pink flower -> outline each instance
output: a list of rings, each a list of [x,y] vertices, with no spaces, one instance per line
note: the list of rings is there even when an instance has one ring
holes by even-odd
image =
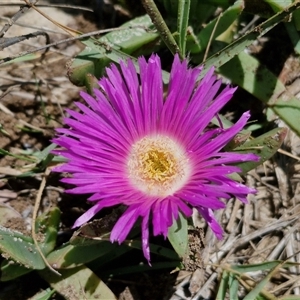
[[[68,127],[57,129],[59,136],[53,141],[65,149],[54,151],[68,160],[64,165],[57,167],[54,171],[71,173],[73,178],[64,178],[63,182],[74,185],[68,192],[76,194],[92,194],[88,200],[94,205],[75,222],[74,228],[84,224],[103,208],[121,204],[128,207],[115,225],[110,236],[111,241],[123,243],[137,219],[141,218],[143,254],[150,261],[149,244],[149,222],[153,223],[153,234],[167,237],[168,229],[177,218],[179,210],[187,217],[191,216],[193,206],[198,210],[218,238],[222,237],[223,230],[214,217],[213,210],[226,207],[220,198],[225,199],[236,197],[246,204],[246,195],[256,191],[229,178],[228,175],[241,170],[234,163],[259,159],[253,154],[243,154],[222,152],[223,147],[244,127],[250,116],[248,112],[244,113],[237,123],[228,129],[206,129],[212,119],[231,98],[236,88],[227,87],[220,92],[221,81],[216,79],[212,68],[198,84],[196,81],[201,69],[190,69],[186,60],[181,62],[176,54],[172,67],[167,93],[164,98],[161,66],[159,57],[153,54],[147,62],[143,57],[139,58],[140,77],[136,72],[133,62],[120,62],[121,71],[114,65],[107,69],[107,77],[99,80],[100,89],[94,89],[95,98],[84,92],[80,93],[87,104],[75,103],[82,113],[67,109],[70,116],[63,120]]]

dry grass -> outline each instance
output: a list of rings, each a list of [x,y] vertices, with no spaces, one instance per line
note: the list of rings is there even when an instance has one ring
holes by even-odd
[[[290,130],[281,149],[296,157],[294,158],[280,152],[258,168],[249,172],[246,178],[246,184],[258,190],[257,194],[248,196],[249,204],[245,205],[235,199],[230,200],[225,211],[218,211],[218,217],[227,234],[224,240],[218,241],[209,230],[203,238],[201,234],[189,233],[194,244],[193,252],[201,254],[186,264],[187,270],[179,271],[171,300],[184,299],[188,300],[209,299],[217,292],[222,272],[230,270],[231,265],[251,265],[279,260],[300,263],[300,161],[300,139]],[[44,54],[40,53],[36,55],[34,60],[0,66],[0,121],[2,130],[0,134],[0,147],[17,156],[23,156],[25,150],[41,150],[48,145],[49,141],[54,134],[54,128],[59,126],[64,107],[70,107],[77,97],[78,89],[71,84],[66,77],[65,63],[79,51],[81,46],[75,43],[70,43],[51,50]],[[11,156],[1,156],[0,161],[0,211],[4,206],[6,216],[0,221],[1,225],[7,224],[8,220],[14,218],[20,223],[11,223],[11,227],[23,231],[30,228],[37,192],[44,174],[35,174],[33,178],[17,179],[13,178],[29,168],[29,163]],[[287,268],[279,267],[270,277],[263,290],[266,299],[275,299],[292,294],[300,297],[300,267],[295,265]],[[33,31],[28,25],[47,32],[52,40],[65,38],[65,33],[49,21],[44,24],[45,19],[35,12],[33,12],[9,28],[6,37],[16,37]],[[62,196],[62,187],[47,182],[41,202],[41,210],[46,210],[52,206],[58,205]],[[240,296],[244,295],[266,277],[268,272],[261,270],[240,276]],[[6,49],[1,53],[2,57],[22,52],[44,44],[44,36],[20,42]],[[64,20],[64,24],[75,28],[79,26],[76,22],[82,22],[82,16],[74,17],[53,8],[45,10],[49,16]],[[11,6],[1,7],[0,29],[7,22],[7,18],[13,16],[19,8]],[[299,81],[286,81],[290,86],[289,91],[299,97]],[[136,299],[127,287],[124,292],[120,294],[119,299]],[[201,233],[206,230],[202,220],[194,216],[196,226],[202,229]],[[299,64],[298,69],[294,69],[296,79],[300,73]],[[285,126],[282,122],[278,121],[278,126]],[[293,65],[295,61],[291,60],[288,64]]]

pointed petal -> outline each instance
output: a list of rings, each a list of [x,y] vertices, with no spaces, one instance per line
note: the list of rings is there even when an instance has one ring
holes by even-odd
[[[142,247],[144,256],[148,261],[148,262],[151,267],[150,260],[150,254],[149,237],[149,211],[144,217],[143,215],[142,226]]]
[[[119,244],[123,242],[126,238],[134,224],[139,216],[139,208],[135,206],[132,206],[127,209],[119,219],[111,232],[110,238],[111,242],[117,241]]]
[[[218,239],[222,239],[223,235],[223,230],[215,218],[211,209],[209,209],[201,207],[197,207],[197,208],[199,212],[203,217],[205,219],[209,226],[217,237]]]

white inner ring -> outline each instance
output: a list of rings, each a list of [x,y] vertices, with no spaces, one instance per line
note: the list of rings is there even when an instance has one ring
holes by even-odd
[[[156,135],[154,136],[147,136],[138,141],[133,145],[127,161],[128,176],[133,186],[148,195],[162,197],[168,196],[173,194],[185,185],[190,175],[191,171],[190,162],[183,148],[177,143],[169,137],[161,135]]]

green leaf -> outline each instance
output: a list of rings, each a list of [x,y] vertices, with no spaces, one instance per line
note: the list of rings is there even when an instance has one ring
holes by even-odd
[[[138,55],[137,51],[141,51],[144,55],[152,53],[154,50],[154,46],[152,45],[159,37],[158,33],[152,31],[153,25],[148,15],[143,15],[145,16],[138,17],[122,25],[120,30],[111,32],[97,40],[91,38],[82,41],[87,47],[72,61],[68,68],[68,74],[69,78],[74,84],[79,86],[86,85],[86,75],[90,73],[91,74],[98,78],[104,75],[105,67],[108,66],[111,61],[111,57],[107,54],[111,52],[111,47],[118,51],[118,53],[129,54],[135,53],[135,55]],[[119,63],[120,59],[124,57],[117,55],[118,57],[114,59]]]
[[[281,81],[255,58],[245,52],[241,52],[236,56],[228,62],[219,68],[219,72],[224,76],[230,79],[234,83],[238,85],[250,93],[263,102],[267,103],[273,95],[279,95],[286,90]]]
[[[257,26],[252,30],[248,32],[244,35],[223,49],[207,59],[204,63],[203,70],[200,75],[198,79],[202,78],[211,67],[214,66],[218,68],[230,60],[236,55],[244,51],[246,47],[250,45],[258,38],[264,35],[278,24],[287,17],[291,13],[300,7],[300,2],[298,1],[288,7],[284,10],[276,14],[262,23]],[[200,63],[200,61],[197,62]]]
[[[112,275],[117,276],[136,273],[141,274],[145,272],[150,271],[165,269],[173,269],[178,268],[180,264],[179,261],[163,261],[165,262],[161,262],[153,263],[151,266],[147,264],[140,264],[138,265],[119,268],[107,270],[101,270],[101,276],[106,277],[108,277]]]
[[[270,262],[258,263],[260,264],[244,265],[231,265],[230,268],[231,269],[240,273],[254,272],[261,271],[266,271],[274,268],[281,264],[282,264],[281,268],[288,268],[294,266],[299,266],[299,263],[290,262],[286,262],[284,263],[281,261],[268,261]]]
[[[277,12],[284,9],[293,3],[293,0],[265,0],[265,2],[269,4],[275,12]]]
[[[104,241],[109,241],[110,230],[117,221],[118,219],[118,210],[114,210],[110,215],[103,218],[94,220],[85,224],[75,231],[73,235],[70,240],[70,244],[78,246],[86,246],[89,244],[93,245],[98,244]]]
[[[111,46],[117,47],[121,51],[128,54],[131,54],[141,49],[143,53],[152,54],[153,48],[148,46],[158,39],[159,35],[154,30],[153,32],[154,27],[152,21],[148,15],[143,15],[123,24],[120,28],[121,30],[112,31],[99,39],[98,42],[103,42]]]
[[[59,208],[55,207],[38,217],[36,221],[36,233],[40,234],[44,234],[43,235],[44,238],[42,242],[40,242],[40,247],[42,251],[45,255],[49,254],[55,247],[56,246],[56,242],[60,220],[60,216],[61,214]]]
[[[1,281],[6,281],[14,279],[32,271],[32,269],[43,269],[44,264],[40,260],[40,255],[37,253],[36,248],[31,237],[23,236],[20,233],[12,232],[13,242],[6,236],[6,242],[1,248],[2,238],[0,241],[0,249],[4,252],[3,257],[8,258],[1,263]],[[58,208],[54,208],[38,217],[36,224],[38,234],[43,234],[43,240],[40,244],[40,247],[44,254],[51,252],[54,248],[56,244],[57,232],[60,219],[60,212]],[[27,251],[24,251],[23,247],[19,247],[18,245],[14,245],[18,240]],[[31,253],[34,253],[35,260],[32,261]],[[13,260],[9,260],[10,256]]]
[[[178,11],[177,30],[179,34],[179,47],[183,56],[185,57],[186,47],[186,40],[187,30],[189,18],[189,14],[190,10],[191,0],[179,0]]]
[[[203,0],[200,2],[204,2],[202,3],[213,5],[217,7],[219,6],[225,8],[229,6],[233,1],[231,0]]]
[[[7,151],[4,149],[0,148],[0,155],[5,155],[3,156],[7,155],[15,158],[18,159],[26,161],[33,163],[37,162],[36,161],[35,159],[24,156],[16,155]]]
[[[293,14],[293,21],[295,22],[284,22],[284,25],[286,29],[292,43],[294,47],[295,52],[300,55],[300,37],[296,27],[297,21],[294,20],[298,18],[298,15],[296,14],[296,10]],[[266,0],[267,3],[271,6],[275,13],[276,12],[281,11],[283,10],[294,2],[293,0]]]
[[[286,101],[281,99],[276,100],[274,104],[269,105],[278,116],[292,129],[293,129],[298,136],[300,136],[300,122],[299,124],[300,116],[300,100],[294,97],[291,97],[290,99]]]
[[[187,251],[188,247],[188,226],[187,219],[180,211],[179,214],[178,219],[173,221],[173,225],[169,228],[168,234],[168,238],[174,249],[180,257],[184,257]]]
[[[218,292],[216,298],[216,300],[221,300],[225,299],[226,292],[228,285],[229,275],[227,271],[223,271],[222,274],[221,280],[218,288]],[[232,298],[231,300],[233,300]]]
[[[58,276],[52,272],[48,270],[40,271],[39,273],[50,285],[53,288],[60,294],[67,299],[111,299],[109,300],[117,299],[111,291],[100,278],[95,275],[92,271],[85,266],[81,266],[75,268],[64,270],[59,270],[62,276]]]
[[[244,300],[248,300],[259,299],[260,294],[265,286],[270,280],[272,276],[272,272],[270,272],[266,277],[259,281],[259,283],[242,299]],[[265,297],[261,298],[264,299]]]
[[[9,221],[14,218],[22,218],[21,214],[14,209],[10,206],[5,204],[0,204],[0,225],[4,225]]]
[[[33,157],[34,155],[38,160],[38,162],[40,162],[48,159],[49,155],[53,155],[51,153],[51,151],[55,149],[57,145],[53,143],[51,143],[51,144],[41,151],[37,151],[33,153]]]
[[[95,96],[94,93],[94,89],[98,89],[99,87],[99,81],[93,74],[89,73],[87,74],[86,75],[86,84],[85,82],[86,86],[87,92],[92,95]]]
[[[272,130],[267,133],[245,143],[241,146],[234,149],[234,152],[243,153],[253,153],[259,156],[260,160],[257,162],[253,161],[238,163],[237,166],[241,168],[242,173],[246,173],[264,162],[274,155],[278,149],[281,145],[285,137],[287,132],[287,128],[277,128]]]
[[[279,298],[277,299],[280,300],[299,300],[299,295],[285,295]]]
[[[71,64],[67,66],[67,73],[70,81],[74,84],[78,86],[82,86],[87,85],[86,80],[86,75],[91,74],[98,78],[102,77],[104,75],[105,67],[109,65],[110,60],[105,56],[105,50],[100,51],[97,49],[95,49],[95,45],[93,41],[89,40],[84,42],[85,45],[90,41],[91,47],[87,46],[83,51],[72,60]]]
[[[42,291],[38,293],[29,299],[32,300],[47,300],[52,299],[50,298],[54,295],[55,291],[55,290],[49,288],[47,289]]]
[[[293,12],[293,22],[297,31],[300,31],[300,10],[297,10]]]
[[[228,280],[229,291],[230,299],[233,300],[237,300],[239,299],[238,295],[239,283],[235,275],[231,273],[229,273],[229,282]]]
[[[22,265],[20,265],[11,260],[3,260],[1,264],[1,269],[0,267],[1,273],[0,281],[5,282],[5,281],[9,281],[15,279],[32,271],[32,269],[29,269],[25,267]]]
[[[133,250],[133,247],[128,246],[128,244],[122,244],[117,247],[114,248],[110,251],[105,254],[94,260],[89,263],[87,263],[87,267],[91,268],[93,270],[98,270],[102,268],[102,266],[116,259],[126,253]]]
[[[162,246],[150,243],[150,252],[154,254],[174,260],[178,260],[178,256],[176,252],[175,251]],[[127,240],[123,243],[130,247],[137,249],[142,249],[142,245],[141,241],[133,240]]]
[[[251,132],[245,130],[240,132],[224,147],[224,151],[231,151],[237,147],[242,145],[248,140],[251,135]]]
[[[143,5],[147,13],[150,17],[163,42],[164,42],[171,52],[172,54],[179,53],[180,58],[183,58],[183,56],[170,30],[155,3],[154,0],[146,0],[148,1],[143,1]]]
[[[92,266],[95,267],[94,263],[96,259],[99,266],[102,264],[131,250],[131,245],[135,243],[132,240],[129,247],[125,241],[122,245],[114,244],[109,241],[110,229],[117,219],[119,215],[117,210],[114,210],[109,216],[89,222],[77,230],[73,235],[70,241],[48,255],[47,259],[49,263],[59,269],[62,268],[70,268],[85,264],[92,262]],[[89,255],[85,255],[88,251]]]
[[[213,41],[217,37],[226,31],[236,20],[243,10],[244,6],[241,1],[236,1],[233,5],[224,11],[221,16],[216,18],[209,23],[205,28],[201,30],[197,37],[200,43],[200,51],[205,51],[211,38]],[[191,47],[187,50],[194,54],[199,52],[199,47]],[[197,57],[196,60],[200,60]],[[202,61],[202,55],[201,58]]]
[[[300,128],[299,124],[300,116],[300,101],[296,98],[291,96],[287,101],[277,97],[286,91],[285,87],[281,81],[271,72],[255,58],[245,52],[241,52],[231,60],[219,68],[219,72],[230,80],[244,89],[269,106],[284,122],[300,136]]]
[[[24,55],[20,57],[18,57],[14,59],[1,63],[1,66],[5,66],[13,63],[16,63],[28,61],[35,60],[39,58],[40,58],[41,54],[39,53],[33,53],[25,55]],[[2,60],[2,57],[1,58]]]
[[[26,267],[26,268],[37,269],[39,270],[45,268],[45,265],[43,260],[36,248],[31,237],[28,237],[18,232],[16,232],[0,226],[0,249],[3,255],[7,260],[12,259],[16,262]]]
[[[85,81],[90,80],[83,76],[91,76],[92,73],[95,77],[100,78],[103,74],[105,65],[106,66],[111,62],[119,64],[121,60],[125,61],[131,59],[134,65],[137,72],[139,73],[139,67],[136,58],[129,55],[112,46],[107,48],[105,43],[98,43],[96,44],[91,39],[82,42],[88,47],[84,51],[75,58],[73,65],[69,69],[69,76],[78,76],[73,78],[75,80],[79,80],[77,83],[73,82],[74,84],[83,85],[90,87],[90,83]],[[170,75],[167,71],[162,71],[162,78],[164,83],[168,84]],[[105,57],[106,61],[103,60]],[[70,78],[71,82],[73,80]],[[87,53],[83,52],[87,51]]]
[[[68,243],[56,250],[50,253],[47,257],[47,261],[53,266],[57,269],[67,268],[71,268],[85,264],[94,260],[114,250],[114,248],[119,246],[117,244],[113,244],[108,241],[103,241],[87,240],[87,243],[82,245],[72,245]]]

